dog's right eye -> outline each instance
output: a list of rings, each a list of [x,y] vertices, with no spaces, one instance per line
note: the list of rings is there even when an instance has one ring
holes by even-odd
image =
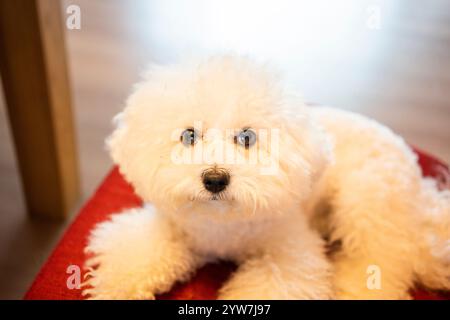
[[[186,128],[182,133],[180,137],[180,141],[186,146],[193,146],[197,141],[199,136],[196,130],[192,128]]]

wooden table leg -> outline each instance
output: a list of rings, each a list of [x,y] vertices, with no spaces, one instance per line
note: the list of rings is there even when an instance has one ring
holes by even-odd
[[[52,0],[0,0],[0,68],[8,112],[28,210],[31,216],[61,219],[68,215],[78,198],[79,190],[78,169],[69,83],[68,79],[64,38],[64,26],[61,15],[60,1]]]

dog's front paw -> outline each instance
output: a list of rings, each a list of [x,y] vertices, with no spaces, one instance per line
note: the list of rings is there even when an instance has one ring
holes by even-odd
[[[247,299],[258,300],[309,300],[313,299],[324,300],[333,299],[333,293],[331,283],[331,273],[328,263],[320,258],[309,255],[305,255],[310,263],[315,266],[314,270],[309,270],[309,265],[303,266],[297,261],[290,259],[281,259],[281,257],[275,262],[273,256],[268,255],[258,258],[249,260],[243,263],[231,278],[220,290],[218,298],[226,300],[243,300]]]
[[[84,289],[82,294],[89,299],[98,300],[151,300],[155,299],[155,295],[158,286],[148,281],[143,280],[142,282],[138,283],[136,281],[128,280],[121,281],[118,274],[106,278],[103,274],[103,272],[92,268],[87,274],[87,279],[83,285]],[[129,278],[133,277],[130,273]]]
[[[312,299],[321,300],[326,300],[335,299],[332,290],[326,284],[317,288],[313,288],[308,284],[294,283],[290,284],[284,283],[274,283],[270,281],[266,284],[262,280],[261,283],[252,285],[248,283],[237,283],[235,282],[226,284],[220,291],[218,298],[220,300],[308,300]],[[295,286],[299,286],[296,288],[292,288]]]
[[[167,292],[176,281],[182,281],[187,279],[195,267],[197,259],[192,255],[176,232],[166,221],[156,216],[147,208],[131,210],[122,214],[114,215],[110,221],[99,224],[92,233],[85,251],[91,256],[87,261],[85,266],[88,270],[87,279],[84,284],[83,294],[92,299],[154,299],[156,294]]]

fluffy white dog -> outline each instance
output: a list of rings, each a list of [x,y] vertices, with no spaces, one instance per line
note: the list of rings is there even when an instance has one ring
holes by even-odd
[[[92,256],[87,262],[90,277],[84,292],[92,298],[147,299],[169,290],[176,281],[185,281],[203,264],[216,259],[231,259],[239,264],[238,269],[220,290],[220,299],[287,299],[370,298],[395,299],[408,298],[415,281],[434,289],[450,288],[450,191],[439,191],[432,180],[423,179],[414,154],[401,138],[379,123],[349,112],[321,107],[308,107],[286,93],[266,67],[238,57],[224,56],[212,58],[202,63],[153,68],[145,80],[136,87],[108,143],[114,161],[147,205],[116,214],[93,230],[86,251]],[[326,242],[341,245],[327,258]]]

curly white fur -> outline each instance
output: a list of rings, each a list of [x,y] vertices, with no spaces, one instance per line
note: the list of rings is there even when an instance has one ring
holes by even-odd
[[[225,56],[210,59],[202,63],[153,68],[144,81],[137,86],[120,118],[120,124],[109,141],[112,156],[126,178],[149,206],[113,215],[110,221],[99,224],[92,233],[86,251],[93,256],[86,263],[91,273],[84,293],[93,298],[153,298],[155,294],[167,291],[177,281],[184,281],[201,265],[214,259],[233,259],[240,267],[221,290],[219,299],[249,299],[408,298],[408,290],[418,281],[433,288],[450,288],[450,197],[448,191],[439,191],[433,182],[422,178],[415,156],[402,139],[380,124],[355,114],[329,108],[308,108],[285,92],[267,69],[244,58]],[[262,164],[219,164],[231,174],[230,184],[219,200],[211,198],[202,185],[201,172],[217,163],[176,164],[171,157],[190,149],[171,137],[176,130],[193,126],[196,121],[201,121],[203,134],[209,127],[224,130],[232,128],[276,128],[280,131],[278,169],[273,175],[261,174]],[[208,136],[205,132],[202,143],[213,158],[221,146],[237,147],[229,136]],[[381,288],[367,288],[367,267],[377,265],[381,271]],[[341,249],[331,257],[332,267],[325,254],[324,242],[320,235],[332,241],[341,241]],[[258,151],[272,157],[267,144],[257,144]],[[240,154],[245,155],[247,150],[237,148]]]

